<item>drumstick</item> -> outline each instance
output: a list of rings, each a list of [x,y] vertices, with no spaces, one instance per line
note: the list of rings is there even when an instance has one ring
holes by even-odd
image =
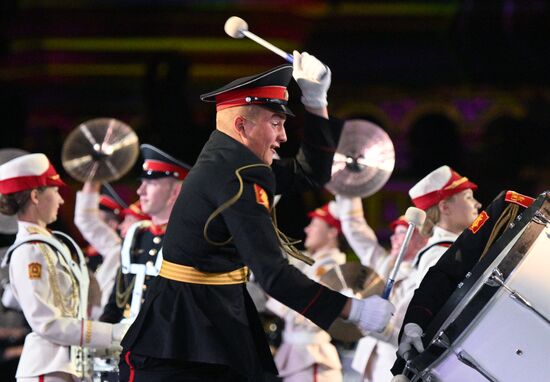
[[[258,36],[248,30],[248,25],[245,20],[236,16],[231,16],[226,22],[224,26],[224,30],[230,37],[235,38],[242,38],[245,36],[268,49],[280,56],[290,63],[293,63],[293,55],[290,54],[277,47]]]
[[[421,226],[425,220],[426,214],[423,210],[415,207],[409,207],[406,212],[405,217],[408,223],[408,227],[406,233],[404,241],[401,247],[395,263],[389,277],[382,295],[383,299],[388,299],[394,284],[395,280],[397,274],[405,253],[408,247],[411,238],[415,228]]]

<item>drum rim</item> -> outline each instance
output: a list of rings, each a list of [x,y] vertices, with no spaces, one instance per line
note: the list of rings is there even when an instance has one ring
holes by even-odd
[[[451,343],[455,342],[472,323],[500,288],[492,287],[484,284],[465,307],[447,327],[443,328],[444,323],[453,312],[458,303],[460,303],[506,246],[525,228],[522,235],[499,264],[499,269],[502,273],[505,281],[523,259],[534,243],[533,238],[537,237],[545,227],[534,221],[535,214],[542,208],[545,203],[549,204],[548,209],[550,213],[550,200],[546,194],[541,194],[530,207],[523,212],[520,219],[516,221],[513,227],[505,231],[491,247],[483,259],[477,263],[471,271],[471,275],[463,280],[463,284],[460,288],[456,288],[447,301],[436,315],[426,330],[426,338],[430,338],[429,345],[424,352],[415,357],[412,362],[414,369],[423,370],[433,366],[438,359],[449,350],[431,343],[439,333],[444,332]],[[524,245],[527,240],[531,241],[530,245]],[[522,236],[529,232],[527,237]]]

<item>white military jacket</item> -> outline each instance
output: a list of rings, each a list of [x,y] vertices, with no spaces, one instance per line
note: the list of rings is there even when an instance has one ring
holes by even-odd
[[[433,234],[429,239],[424,247],[418,253],[422,254],[419,261],[415,259],[414,264],[418,262],[416,279],[416,287],[418,287],[429,269],[437,263],[440,258],[446,251],[450,245],[447,243],[453,242],[457,239],[459,235],[446,230],[436,225],[433,230]],[[443,245],[433,245],[438,243],[446,243]]]
[[[415,271],[411,261],[403,261],[396,276],[395,282],[389,298],[395,307],[395,311],[383,334],[373,333],[360,339],[357,346],[352,364],[352,368],[362,374],[367,382],[388,382],[393,377],[390,370],[396,358],[399,331],[403,321],[409,303],[412,298],[415,287]],[[384,248],[380,245],[374,232],[365,220],[360,198],[351,199],[341,197],[337,199],[340,218],[344,235],[349,244],[359,258],[362,264],[374,270],[382,279],[387,280],[395,262],[397,256],[390,256]]]
[[[311,367],[315,364],[321,364],[329,368],[340,370],[342,366],[335,346],[330,342],[331,338],[329,334],[303,316],[270,297],[267,302],[266,307],[285,320],[282,342],[274,358],[279,372],[279,376],[284,378]],[[311,267],[301,262],[292,263],[307,276],[317,282],[323,274],[331,270],[334,266],[344,264],[347,256],[337,248],[319,251],[314,255],[315,262]]]
[[[79,191],[76,196],[74,221],[80,232],[86,241],[96,249],[103,256],[103,262],[95,272],[95,276],[101,291],[101,304],[100,309],[95,309],[92,313],[92,318],[98,318],[101,314],[111,295],[120,266],[122,240],[118,234],[107,224],[99,217],[99,203],[100,197],[99,193],[86,193]]]
[[[9,265],[10,282],[13,291],[32,330],[26,337],[22,354],[16,374],[16,378],[30,378],[54,372],[63,372],[78,375],[70,359],[70,345],[82,345],[94,348],[107,348],[111,345],[112,325],[78,318],[79,300],[79,286],[75,276],[62,258],[48,244],[37,242],[20,245],[13,251]],[[35,224],[20,221],[16,241],[21,241],[30,235],[38,234],[53,238],[49,231]]]

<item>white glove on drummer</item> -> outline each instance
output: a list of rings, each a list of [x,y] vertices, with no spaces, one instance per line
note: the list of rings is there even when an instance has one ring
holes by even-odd
[[[418,324],[414,323],[407,323],[404,327],[402,337],[398,347],[398,353],[403,359],[407,360],[407,356],[410,350],[414,347],[418,353],[424,352],[424,347],[421,338],[423,334],[423,330]]]
[[[357,324],[357,325],[362,332],[374,331],[377,332],[382,332],[388,323],[395,309],[393,304],[379,296],[374,295],[362,300],[352,299],[351,308],[348,320]]]
[[[315,57],[306,52],[300,53],[294,50],[293,55],[294,59],[293,64],[293,76],[300,88],[302,93],[301,100],[305,107],[315,108],[319,108],[327,106],[327,92],[330,86],[331,80],[331,73],[330,69]]]

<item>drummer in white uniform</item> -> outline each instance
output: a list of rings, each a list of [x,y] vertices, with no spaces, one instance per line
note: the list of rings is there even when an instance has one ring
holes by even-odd
[[[87,286],[89,281],[82,255],[76,247],[72,249],[71,239],[65,236],[67,244],[47,229],[47,225],[53,223],[57,218],[58,208],[64,203],[57,188],[65,185],[44,154],[27,154],[0,165],[0,213],[17,216],[19,226],[15,244],[25,242],[17,247],[5,258],[4,266],[8,262],[11,287],[32,330],[26,338],[16,377],[18,381],[38,381],[51,382],[76,380],[83,375],[74,357],[82,354],[82,349],[89,348],[104,349],[118,346],[127,325],[112,325],[87,319]]]
[[[442,166],[427,175],[408,191],[414,205],[426,212],[426,218],[421,230],[421,234],[429,239],[425,247],[420,250],[413,264],[417,269],[417,287],[425,275],[464,230],[477,218],[481,205],[474,197],[474,192],[477,188],[477,185],[459,174],[448,166]]]
[[[400,267],[389,299],[396,308],[395,312],[383,333],[371,333],[367,336],[360,339],[357,345],[351,367],[361,374],[365,382],[388,382],[392,377],[390,369],[396,359],[399,332],[409,302],[412,295],[409,291],[415,287],[415,272],[412,263],[417,253],[426,243],[426,239],[416,229],[411,237],[409,244]],[[390,238],[391,242],[391,249],[389,253],[380,244],[373,230],[368,224],[364,215],[362,201],[359,197],[349,198],[338,195],[336,199],[336,207],[331,211],[340,218],[343,233],[347,241],[359,258],[362,264],[374,270],[383,280],[388,278],[404,240],[408,224],[403,216],[389,223],[393,233]]]
[[[331,336],[309,320],[293,310],[270,298],[267,302],[266,307],[285,320],[282,342],[274,358],[281,378],[286,382],[337,382],[342,381],[342,367],[336,347],[331,342]],[[313,265],[309,266],[301,262],[293,264],[307,276],[315,281],[319,281],[322,275],[338,265],[344,264],[347,256],[338,248],[341,229],[340,221],[331,214],[327,204],[309,213],[311,220],[310,224],[304,229],[306,234],[304,245],[310,256],[316,261]]]

